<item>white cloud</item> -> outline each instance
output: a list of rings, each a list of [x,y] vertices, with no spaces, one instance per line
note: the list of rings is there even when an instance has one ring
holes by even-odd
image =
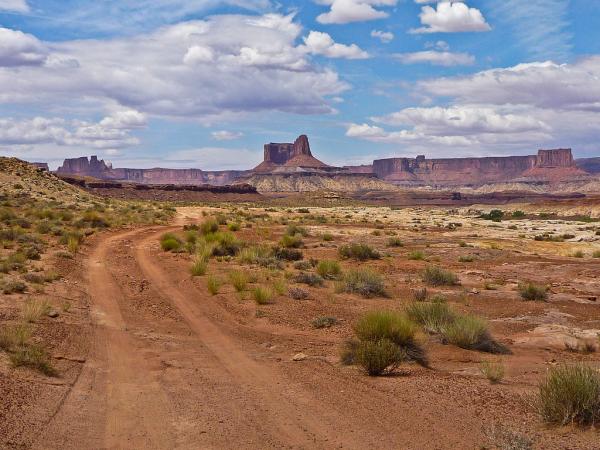
[[[5,65],[21,60],[29,61],[29,56],[16,56],[41,46],[40,54],[49,53],[43,65],[14,67],[0,67],[0,86],[12,87],[0,91],[0,103],[60,104],[64,108],[80,106],[83,101],[105,108],[114,105],[153,116],[198,119],[208,122],[221,118],[259,111],[279,111],[304,114],[327,113],[334,111],[328,98],[338,95],[348,88],[332,68],[319,67],[310,60],[306,45],[297,43],[303,28],[290,15],[269,14],[261,16],[227,15],[211,17],[205,20],[185,22],[161,28],[151,33],[108,40],[84,40],[50,43],[19,37],[19,41],[29,42],[20,53],[11,46],[4,56]],[[318,53],[333,57],[357,58],[367,56],[357,47],[338,44],[326,39],[327,35],[313,34],[307,38],[310,53]]]
[[[481,32],[492,30],[479,9],[468,7],[464,2],[457,2],[443,1],[438,3],[436,8],[429,6],[424,6],[420,14],[421,23],[423,27],[411,30],[412,33],[435,33],[442,32],[446,33],[463,32]]]
[[[308,36],[304,38],[305,45],[308,52],[314,54],[321,55],[333,58],[360,59],[365,59],[369,57],[368,53],[364,51],[354,44],[350,45],[335,43],[329,34],[315,31],[311,31]]]
[[[320,14],[317,18],[318,22],[324,24],[346,24],[346,23],[367,21],[385,18],[390,14],[375,7],[395,6],[398,0],[316,0],[316,3],[330,6],[330,11],[326,13]]]
[[[371,34],[371,37],[379,39],[381,42],[386,43],[390,43],[394,38],[395,37],[393,33],[377,30],[372,30],[370,36]]]
[[[29,7],[26,0],[0,0],[0,11],[7,11],[25,13],[30,11]]]
[[[475,63],[475,56],[465,53],[441,52],[439,51],[429,50],[420,52],[396,54],[393,56],[404,64],[429,63],[433,65],[446,66],[471,65]]]
[[[20,31],[0,27],[0,67],[11,67],[33,65],[42,65],[46,59],[47,55],[47,51],[42,43],[35,37],[29,34],[24,33]]]
[[[221,141],[226,141],[235,140],[241,138],[244,134],[240,132],[234,132],[225,130],[221,130],[219,131],[215,131],[211,133],[211,135],[214,140]]]

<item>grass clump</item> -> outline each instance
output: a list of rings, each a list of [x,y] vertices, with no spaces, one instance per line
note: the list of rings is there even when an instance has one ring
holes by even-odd
[[[277,247],[273,249],[273,255],[276,259],[284,261],[301,261],[304,257],[302,251],[297,249],[291,248],[285,248]]]
[[[505,370],[504,366],[501,362],[483,361],[480,365],[480,370],[483,375],[493,384],[500,383],[503,379],[505,375]]]
[[[285,234],[281,239],[280,243],[283,248],[292,249],[302,248],[303,244],[302,236],[298,234],[296,235],[289,235]]]
[[[352,293],[361,295],[364,297],[368,298],[376,296],[386,296],[384,279],[379,273],[371,269],[366,268],[351,270],[344,274],[341,281],[337,284],[336,289],[339,292]]]
[[[600,419],[600,374],[590,367],[582,365],[564,365],[550,369],[545,380],[540,384],[538,398],[538,408],[543,419],[548,423],[562,425],[573,423],[580,425],[595,425]]]
[[[357,341],[346,345],[344,349],[343,360],[347,362],[360,364],[370,377],[393,372],[403,361],[414,361],[426,366],[427,360],[424,351],[417,343],[416,338],[417,326],[404,315],[396,312],[386,311],[375,311],[366,314],[353,326]]]
[[[235,270],[230,272],[229,273],[229,279],[231,283],[237,292],[242,292],[246,290],[247,285],[249,281],[249,276],[244,272]]]
[[[518,289],[520,295],[523,300],[532,301],[545,301],[547,298],[549,289],[547,286],[543,286],[539,285],[529,282],[530,283],[524,283],[519,285]]]
[[[291,224],[287,227],[285,235],[288,236],[296,236],[298,235],[303,237],[307,237],[310,235],[309,234],[308,230],[304,227],[295,224]]]
[[[318,329],[329,328],[337,324],[338,320],[334,317],[326,316],[320,316],[322,317],[318,317],[311,321],[311,325],[315,328]]]
[[[208,261],[204,258],[200,257],[196,257],[190,269],[192,276],[196,277],[199,276],[203,276],[206,274],[208,267]]]
[[[322,277],[316,274],[303,272],[297,275],[294,279],[296,283],[305,284],[314,287],[322,286],[325,283]]]
[[[443,337],[449,343],[461,348],[466,349],[498,354],[506,354],[511,352],[507,348],[493,339],[488,329],[488,325],[484,319],[470,315],[457,315],[454,320],[443,329]]]
[[[262,287],[260,286],[255,288],[252,292],[253,297],[255,301],[258,305],[264,305],[268,304],[272,301],[273,295],[273,291],[267,287]]]
[[[330,242],[334,240],[334,238],[333,234],[327,232],[323,234],[322,239],[325,242]]]
[[[451,286],[459,284],[459,280],[457,275],[450,271],[441,268],[437,266],[428,266],[423,273],[423,281],[431,286]]]
[[[205,221],[199,226],[199,230],[201,234],[205,236],[212,233],[216,233],[219,229],[219,224],[217,220],[212,218]]]
[[[174,252],[179,251],[183,244],[181,240],[175,234],[171,233],[166,233],[161,236],[160,244],[163,251]]]
[[[353,259],[361,261],[372,260],[380,259],[380,254],[375,250],[367,244],[357,243],[351,243],[353,244],[344,245],[339,248],[339,254],[341,258],[348,259]]]
[[[56,371],[51,365],[48,354],[44,348],[38,345],[25,345],[27,346],[18,347],[14,352],[10,354],[10,359],[13,366],[18,367],[23,366],[35,369],[48,376],[56,376]]]
[[[421,251],[416,250],[411,252],[408,255],[408,259],[411,260],[420,261],[425,259],[425,254]]]
[[[206,281],[207,285],[207,288],[210,294],[214,296],[218,294],[222,283],[220,279],[214,276],[209,276]]]
[[[424,327],[425,330],[431,333],[443,333],[446,328],[455,320],[456,315],[447,304],[438,302],[434,303],[428,302],[412,302],[406,309],[406,313],[409,318],[416,323]]]
[[[50,308],[49,303],[45,300],[31,300],[25,303],[22,313],[23,320],[28,323],[34,323],[38,321],[41,317],[47,314]]]
[[[388,247],[392,247],[396,248],[403,247],[404,244],[403,243],[401,239],[397,237],[390,237],[387,244]]]
[[[318,263],[317,268],[317,272],[322,278],[327,279],[337,279],[341,274],[341,266],[337,261],[333,260],[323,260]]]
[[[24,346],[30,338],[32,333],[31,326],[27,324],[19,324],[11,326],[4,326],[0,331],[0,349],[6,351],[10,351],[14,348]]]

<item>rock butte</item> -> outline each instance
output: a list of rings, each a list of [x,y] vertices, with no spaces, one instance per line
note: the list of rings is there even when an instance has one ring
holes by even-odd
[[[423,154],[413,158],[392,158],[375,160],[372,165],[332,167],[315,158],[312,154],[308,137],[302,134],[292,143],[271,143],[264,145],[264,161],[252,170],[206,171],[199,169],[178,169],[156,168],[148,169],[116,168],[95,156],[67,159],[56,173],[63,175],[89,176],[100,179],[148,184],[208,184],[220,186],[246,180],[252,177],[285,174],[292,176],[318,175],[322,176],[345,175],[375,177],[390,183],[409,186],[432,185],[473,185],[489,183],[521,181],[561,181],[584,178],[593,173],[600,173],[600,158],[574,160],[571,149],[538,150],[537,155],[522,156],[427,159]]]

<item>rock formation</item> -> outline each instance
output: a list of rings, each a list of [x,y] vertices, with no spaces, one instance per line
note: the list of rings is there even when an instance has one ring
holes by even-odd
[[[110,172],[111,167],[104,162],[104,160],[98,160],[97,156],[92,156],[88,161],[88,157],[84,157],[69,159],[65,159],[63,165],[57,169],[57,174],[68,175],[89,176],[98,178],[102,178]]]
[[[253,169],[253,172],[264,173],[272,172],[281,167],[284,171],[289,171],[284,168],[323,169],[330,167],[313,157],[310,147],[309,141],[307,135],[300,135],[294,143],[275,143],[265,144],[264,149],[264,160],[260,165]]]

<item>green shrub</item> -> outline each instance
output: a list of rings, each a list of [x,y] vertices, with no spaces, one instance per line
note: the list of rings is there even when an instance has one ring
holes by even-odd
[[[206,259],[200,257],[196,257],[191,267],[191,272],[192,276],[203,276],[206,274],[208,267],[208,263]]]
[[[252,292],[254,300],[259,305],[264,305],[270,303],[273,297],[273,293],[271,289],[267,287],[259,287],[261,286],[255,288]]]
[[[442,333],[446,328],[450,324],[455,320],[456,316],[447,304],[438,302],[434,303],[426,302],[414,302],[406,307],[406,313],[409,318],[416,323],[423,326],[428,332],[435,333]]]
[[[287,227],[285,235],[290,236],[295,236],[299,235],[303,237],[305,237],[309,236],[309,234],[308,230],[304,227],[299,226],[295,224],[291,224]]]
[[[38,321],[42,316],[46,315],[50,308],[49,303],[45,300],[30,300],[25,303],[23,308],[22,315],[24,321],[30,323],[34,323]]]
[[[337,324],[338,320],[334,317],[326,316],[321,316],[323,317],[318,317],[314,319],[311,323],[314,328],[319,329],[325,328],[329,328]]]
[[[457,275],[450,271],[442,269],[441,267],[433,266],[427,266],[423,273],[423,281],[429,285],[434,286],[452,286],[458,284],[459,281]]]
[[[237,292],[243,292],[246,288],[249,281],[249,276],[244,272],[236,270],[229,272],[229,278],[231,283]]]
[[[367,298],[375,296],[386,296],[384,278],[378,273],[371,269],[366,268],[364,269],[359,269],[351,270],[344,274],[341,281],[337,285],[338,292],[342,292],[359,294]]]
[[[423,302],[427,300],[428,298],[428,292],[427,288],[419,288],[421,289],[417,289],[412,292],[413,300],[413,301],[418,302]]]
[[[318,286],[323,286],[324,282],[323,278],[316,274],[302,272],[297,275],[294,279],[296,283],[305,284],[315,287]]]
[[[303,259],[303,255],[302,251],[295,249],[275,247],[273,250],[274,257],[280,260],[289,261],[298,261]]]
[[[56,376],[56,371],[51,364],[47,353],[40,345],[27,345],[25,346],[17,347],[14,352],[10,354],[10,359],[14,367],[24,366],[35,369],[48,376]]]
[[[0,289],[4,295],[9,295],[19,293],[23,293],[27,290],[27,285],[20,281],[15,281],[13,280],[0,284]]]
[[[207,288],[210,294],[214,296],[214,295],[218,294],[222,283],[220,279],[212,275],[207,277]]]
[[[443,329],[443,337],[449,343],[465,349],[474,350],[491,353],[504,354],[511,353],[507,348],[493,339],[490,335],[486,321],[478,317],[469,315],[457,315],[454,320]]]
[[[381,257],[379,253],[367,244],[357,243],[351,243],[353,244],[345,245],[341,246],[338,251],[340,256],[345,259],[355,259],[360,261],[364,261],[372,259],[378,259]]]
[[[273,288],[275,292],[279,295],[282,295],[286,293],[287,289],[287,285],[285,281],[283,280],[275,280],[273,284]]]
[[[0,349],[7,351],[11,351],[14,347],[24,346],[30,338],[32,333],[31,325],[26,324],[19,324],[11,326],[3,326],[0,330]]]
[[[341,272],[341,268],[340,264],[336,261],[332,260],[323,260],[318,263],[317,268],[317,272],[322,278],[327,279],[336,279],[340,276]]]
[[[518,288],[520,295],[524,300],[533,301],[545,301],[547,298],[549,290],[547,286],[543,286],[532,283],[521,283]]]
[[[483,375],[493,384],[497,384],[503,380],[505,374],[505,370],[504,365],[500,362],[483,361],[480,366],[480,370]]]
[[[206,242],[215,244],[212,253],[215,256],[234,256],[238,254],[242,246],[242,242],[231,232],[216,232],[205,236]]]
[[[411,260],[418,260],[418,261],[426,259],[425,258],[425,254],[421,251],[416,250],[411,252],[408,255],[408,259]]]
[[[328,242],[330,242],[334,240],[334,238],[333,234],[329,233],[324,233],[322,237],[323,241]]]
[[[400,347],[387,339],[382,339],[375,341],[361,341],[356,350],[355,359],[358,364],[362,366],[369,376],[379,376],[385,373],[392,373],[400,364],[408,359],[405,351]]]
[[[206,236],[207,235],[212,233],[216,233],[219,229],[219,223],[214,219],[208,219],[202,223],[199,228],[201,234]]]
[[[545,380],[541,383],[539,388],[538,405],[540,413],[545,421],[552,424],[565,425],[572,423],[580,425],[593,425],[600,420],[600,374],[590,367],[582,365],[575,365],[569,366],[565,365],[551,368]]]
[[[165,233],[161,238],[160,242],[162,250],[171,252],[180,250],[182,246],[182,242],[177,236],[172,233]]]
[[[233,222],[228,225],[228,227],[229,231],[236,232],[240,230],[241,228],[241,224],[237,222]]]
[[[395,248],[402,247],[404,245],[401,239],[397,237],[391,237],[388,241],[388,247],[397,247]]]
[[[300,248],[304,245],[303,244],[302,236],[298,234],[299,235],[294,235],[292,236],[288,235],[284,235],[281,240],[280,243],[283,248]]]
[[[490,213],[485,214],[485,213],[480,215],[480,218],[482,218],[486,220],[490,220],[496,222],[501,222],[503,217],[504,217],[504,212],[501,210],[495,209],[488,212]]]
[[[463,255],[458,258],[458,261],[463,263],[468,262],[472,262],[475,260],[474,256],[470,255]]]
[[[240,250],[238,257],[241,264],[258,264],[261,259],[268,258],[271,254],[271,249],[264,245],[258,245],[244,248]]]

